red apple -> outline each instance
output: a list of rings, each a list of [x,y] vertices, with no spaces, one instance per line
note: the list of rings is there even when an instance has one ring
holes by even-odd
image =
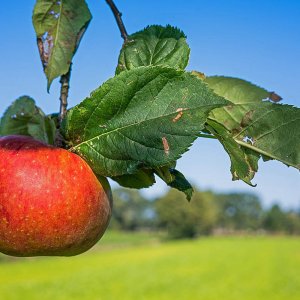
[[[101,238],[107,227],[110,219],[112,199],[108,183],[104,182],[100,183],[86,162],[77,155],[63,149],[54,147],[25,136],[8,136],[0,138],[0,252],[10,255],[17,256],[59,255],[70,256],[79,254],[89,249]]]

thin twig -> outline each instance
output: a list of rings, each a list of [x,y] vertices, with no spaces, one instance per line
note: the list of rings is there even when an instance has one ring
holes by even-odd
[[[124,24],[122,20],[122,14],[118,9],[113,1],[114,0],[106,0],[107,3],[110,7],[113,13],[120,31],[121,35],[121,36],[124,40],[124,42],[127,42],[128,38],[128,35]]]

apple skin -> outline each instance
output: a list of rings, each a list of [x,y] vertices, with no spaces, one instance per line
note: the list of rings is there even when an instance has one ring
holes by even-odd
[[[109,223],[112,207],[112,200],[111,191],[108,183],[104,178],[99,181],[89,166],[81,157],[66,150],[48,145],[26,136],[15,136],[0,137],[0,252],[14,256],[71,256],[79,254],[91,248],[103,235]]]

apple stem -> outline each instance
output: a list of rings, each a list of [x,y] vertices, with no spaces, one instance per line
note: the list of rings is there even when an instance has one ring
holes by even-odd
[[[107,3],[110,7],[113,13],[120,31],[121,35],[121,36],[124,40],[125,44],[128,40],[128,35],[124,24],[122,20],[122,14],[118,9],[115,4],[113,0],[106,0]]]

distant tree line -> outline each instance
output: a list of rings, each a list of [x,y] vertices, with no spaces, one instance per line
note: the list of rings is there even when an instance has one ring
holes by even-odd
[[[191,201],[189,203],[183,194],[175,190],[171,190],[161,198],[149,200],[143,197],[140,191],[121,188],[114,191],[114,204],[113,215],[110,227],[116,229],[131,231],[138,230],[152,230],[167,231],[170,238],[192,238],[201,235],[246,233],[244,232],[254,233],[258,232],[276,234],[300,234],[300,212],[283,210],[277,203],[268,209],[264,209],[258,196],[253,194],[243,193],[218,194],[211,191],[196,191]]]

